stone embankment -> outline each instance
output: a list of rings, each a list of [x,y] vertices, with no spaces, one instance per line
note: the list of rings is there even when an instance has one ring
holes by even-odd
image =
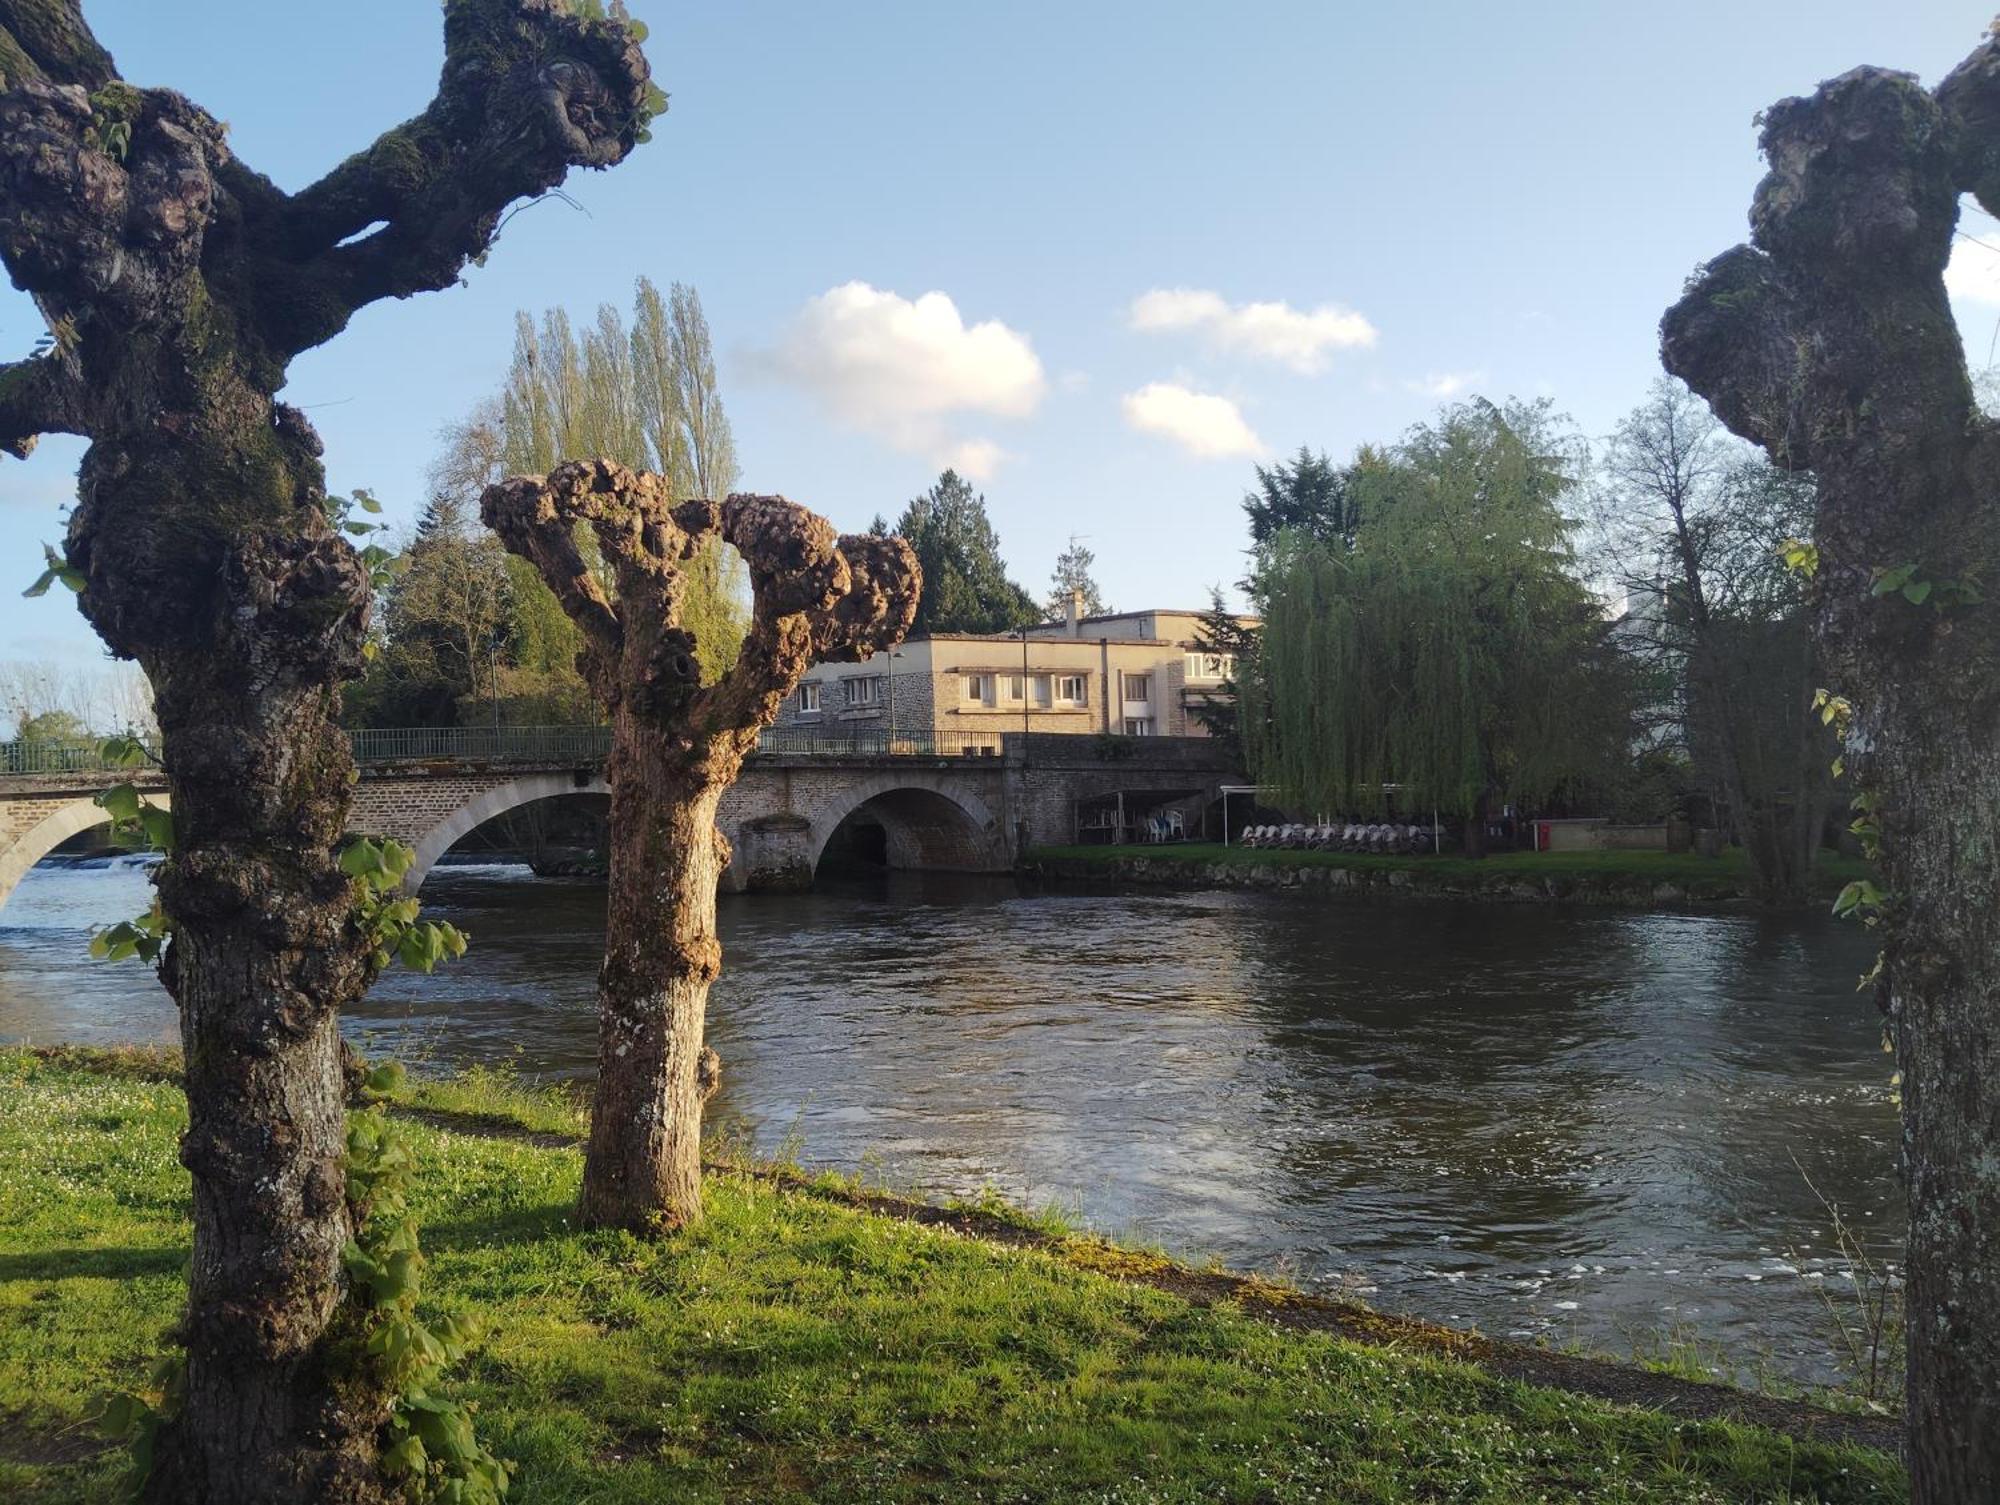
[[[1190,890],[1257,889],[1348,897],[1437,899],[1519,903],[1570,902],[1638,908],[1732,908],[1749,906],[1751,898],[1739,875],[1727,868],[1712,877],[1663,876],[1636,869],[1526,871],[1509,863],[1482,872],[1475,863],[1447,858],[1430,864],[1419,858],[1398,866],[1354,866],[1277,860],[1258,861],[1246,854],[1218,860],[1159,855],[1136,850],[1128,854],[1081,857],[1033,852],[1020,871],[1024,880],[1057,885],[1143,885]]]

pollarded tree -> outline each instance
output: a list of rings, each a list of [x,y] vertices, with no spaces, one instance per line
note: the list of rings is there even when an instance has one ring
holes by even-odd
[[[1662,322],[1663,359],[1739,434],[1761,445],[1779,466],[1812,471],[1817,484],[1813,542],[1792,552],[1814,568],[1813,602],[1824,673],[1846,715],[1846,768],[1881,847],[1883,955],[1877,996],[1887,1010],[1902,1081],[1904,1168],[1909,1191],[1907,1453],[1918,1505],[1968,1505],[2000,1498],[2000,632],[1987,592],[2000,584],[2000,425],[1979,413],[1943,281],[1962,193],[2000,213],[2000,38],[1991,37],[1932,92],[1908,74],[1861,67],[1765,112],[1761,145],[1770,167],[1751,208],[1752,241],[1709,262]]]
[[[605,960],[599,978],[599,1069],[580,1205],[585,1224],[655,1232],[688,1225],[701,1217],[699,1152],[706,1000],[722,958],[716,931],[716,893],[729,851],[714,822],[720,799],[807,666],[832,657],[860,658],[900,644],[914,618],[922,585],[915,554],[900,537],[836,536],[827,521],[779,497],[748,495],[674,502],[668,479],[600,460],[564,464],[549,475],[516,477],[487,490],[481,511],[511,552],[532,563],[584,635],[579,669],[611,712],[611,855]],[[751,575],[754,612],[734,665],[719,681],[703,685],[695,635],[680,619],[687,567],[719,538],[735,548]],[[614,583],[608,594],[577,542],[580,525],[588,524]]]
[[[174,930],[160,973],[180,1008],[190,1122],[180,1153],[193,1178],[194,1253],[187,1310],[185,1399],[158,1439],[152,1498],[211,1502],[355,1500],[378,1492],[374,1453],[383,1411],[344,1344],[342,1252],[350,1237],[337,1016],[372,980],[374,947],[335,855],[347,812],[350,751],[335,723],[340,684],[359,670],[370,596],[369,571],[326,519],[319,441],[304,416],[274,399],[292,357],[333,337],[367,303],[447,286],[489,245],[507,204],[552,189],[572,166],[610,167],[630,151],[659,106],[634,27],[552,0],[448,0],[440,90],[426,110],[294,195],[235,159],[223,125],[180,93],[125,84],[72,0],[0,0],[0,258],[44,314],[54,340],[45,356],[0,366],[0,448],[23,456],[44,431],[89,437],[66,547],[83,611],[115,655],[140,662],[155,689],[176,840],[157,885]]]

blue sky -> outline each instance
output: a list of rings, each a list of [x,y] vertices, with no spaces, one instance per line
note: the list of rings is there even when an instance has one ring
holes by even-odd
[[[714,332],[747,487],[788,493],[852,529],[897,510],[953,457],[976,465],[1013,574],[1038,593],[1071,534],[1085,537],[1110,600],[1123,607],[1194,604],[1240,571],[1241,497],[1257,458],[1392,438],[1451,392],[1550,397],[1595,436],[1638,400],[1656,369],[1655,323],[1694,264],[1740,240],[1758,165],[1751,118],[1760,107],[1862,61],[1904,67],[1933,82],[1975,44],[1988,12],[1939,0],[1698,0],[1669,8],[1606,4],[1112,3],[633,3],[671,111],[623,167],[569,180],[582,213],[548,202],[520,215],[463,288],[366,309],[341,338],[295,362],[287,394],[321,429],[333,488],[372,487],[400,523],[418,508],[438,429],[492,390],[505,363],[515,309],[626,303],[636,275],[697,286]],[[441,54],[438,7],[420,0],[345,0],[340,6],[216,0],[93,0],[85,9],[130,80],[179,88],[231,123],[236,150],[287,189],[299,188],[428,100]],[[81,444],[50,438],[29,463],[0,459],[0,555],[25,586],[60,527]],[[0,658],[92,659],[97,645],[64,593],[29,602],[0,587]],[[2000,249],[1954,280],[1962,319],[1981,357],[2000,312]],[[26,353],[41,325],[24,296],[0,289],[0,356]]]

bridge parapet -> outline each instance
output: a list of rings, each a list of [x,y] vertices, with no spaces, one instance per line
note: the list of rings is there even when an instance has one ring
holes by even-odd
[[[860,812],[885,831],[890,865],[1004,871],[1025,844],[1075,839],[1085,807],[1138,800],[1142,809],[1181,803],[1196,817],[1226,781],[1240,778],[1216,742],[1200,739],[983,732],[845,736],[789,730],[767,736],[724,801],[717,822],[738,854],[729,879],[731,887],[808,883],[834,830]],[[518,806],[561,795],[604,794],[603,763],[609,736],[603,728],[405,728],[355,734],[359,779],[350,814],[351,830],[408,841],[419,853],[414,879],[481,822]],[[0,903],[21,875],[58,843],[104,822],[91,796],[126,779],[161,799],[167,782],[158,766],[112,768],[93,745],[0,743]]]

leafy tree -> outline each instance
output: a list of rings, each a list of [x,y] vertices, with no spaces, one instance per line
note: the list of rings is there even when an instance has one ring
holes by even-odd
[[[1900,1067],[1905,1175],[1909,1190],[1907,1456],[1915,1505],[2000,1499],[2000,1002],[2000,626],[1986,593],[2000,580],[2000,427],[1979,412],[1943,280],[1963,194],[2000,212],[2000,35],[1991,35],[1932,92],[1907,73],[1860,67],[1763,113],[1761,143],[1770,170],[1751,207],[1752,244],[1731,249],[1701,268],[1661,325],[1664,364],[1779,466],[1814,476],[1813,532],[1786,552],[1812,579],[1810,593],[1829,721],[1842,733],[1861,834],[1880,854],[1880,882],[1854,885],[1839,906],[1874,921],[1885,939],[1875,982]]]
[[[50,323],[47,353],[0,366],[0,450],[23,456],[44,431],[89,437],[63,565],[83,612],[116,657],[138,660],[156,689],[175,844],[158,872],[158,897],[172,928],[160,975],[179,1005],[190,1121],[180,1153],[191,1174],[194,1239],[178,1401],[154,1438],[150,1500],[298,1502],[371,1497],[388,1393],[361,1356],[343,1255],[356,1226],[347,1200],[338,1018],[381,965],[363,880],[335,862],[349,802],[350,753],[335,720],[342,682],[359,671],[373,586],[369,569],[326,518],[319,442],[304,414],[275,400],[293,357],[332,338],[367,304],[448,286],[489,246],[506,205],[553,189],[571,168],[621,162],[662,104],[630,26],[545,0],[454,0],[444,11],[445,60],[436,99],[420,114],[294,194],[237,160],[223,124],[179,93],[125,83],[72,0],[0,0],[0,259]]]
[[[491,535],[472,528],[461,498],[449,491],[437,491],[420,517],[411,546],[398,558],[399,569],[382,594],[382,645],[351,700],[350,719],[360,725],[456,725],[467,702],[478,698],[490,705],[501,695],[499,649],[511,626],[512,590],[505,551]]]
[[[1244,496],[1242,506],[1248,520],[1254,550],[1271,543],[1283,532],[1327,543],[1351,544],[1358,528],[1360,496],[1350,471],[1334,466],[1323,452],[1316,454],[1303,444],[1291,461],[1256,469],[1258,487]],[[1366,451],[1357,463],[1366,464],[1370,457]]]
[[[524,311],[516,314],[514,353],[501,391],[444,433],[444,449],[433,469],[433,490],[450,495],[470,515],[486,487],[511,474],[547,473],[570,456],[595,455],[666,477],[676,496],[720,498],[733,490],[739,473],[732,433],[720,395],[710,333],[695,290],[676,283],[664,294],[643,276],[636,282],[631,320],[606,304],[580,334],[562,308],[546,310],[539,323]],[[584,640],[531,565],[508,555],[510,615],[503,691],[517,712],[561,719],[596,719],[601,715],[575,665]],[[698,661],[709,678],[719,677],[735,659],[747,618],[743,568],[721,541],[712,539],[685,571],[682,622],[696,637]],[[586,560],[594,570],[604,569],[586,535]]]
[[[1239,761],[1245,758],[1240,705],[1243,680],[1255,672],[1261,629],[1229,608],[1220,587],[1211,587],[1209,608],[1202,613],[1195,637],[1199,650],[1224,655],[1234,667],[1213,690],[1204,691],[1191,710],[1200,725],[1227,748],[1231,757]]]
[[[1413,428],[1381,475],[1386,500],[1362,522],[1352,543],[1290,528],[1271,537],[1255,580],[1264,620],[1257,654],[1242,687],[1242,732],[1251,771],[1299,805],[1331,811],[1379,808],[1385,785],[1396,784],[1409,804],[1464,815],[1475,847],[1489,801],[1539,802],[1589,776],[1603,777],[1620,759],[1631,726],[1627,690],[1595,600],[1575,574],[1568,522],[1558,504],[1575,482],[1576,457],[1544,405],[1470,403],[1446,409],[1434,424]]]
[[[920,584],[913,550],[901,539],[836,535],[826,521],[780,497],[733,495],[725,501],[678,501],[669,480],[602,460],[564,464],[548,476],[516,477],[487,491],[482,514],[513,552],[536,567],[585,637],[584,671],[612,714],[610,887],[605,962],[599,977],[600,1063],[579,1210],[584,1225],[660,1233],[700,1219],[700,1126],[704,1076],[712,1083],[718,1067],[702,1043],[706,1000],[722,956],[716,934],[716,893],[727,851],[714,826],[719,801],[806,668],[829,657],[859,657],[900,644],[915,614]],[[705,683],[693,659],[694,637],[682,623],[679,571],[716,537],[725,538],[746,562],[754,584],[754,613],[739,661],[722,679]],[[611,588],[583,566],[575,531],[587,523],[611,572]]]
[[[1104,615],[1108,610],[1100,589],[1091,572],[1095,556],[1073,535],[1068,546],[1058,557],[1052,577],[1048,605],[1048,615],[1059,618],[1065,616],[1074,600],[1080,597],[1083,616]]]
[[[1685,385],[1662,378],[1619,429],[1604,458],[1597,514],[1604,564],[1632,604],[1622,640],[1664,674],[1668,695],[1660,734],[1686,750],[1747,852],[1758,897],[1772,906],[1801,904],[1831,797],[1831,737],[1810,704],[1817,679],[1802,580],[1780,560],[1777,542],[1809,530],[1812,487],[1741,450]]]
[[[947,469],[927,492],[910,501],[894,529],[914,549],[922,571],[923,596],[919,604],[914,629],[918,636],[933,633],[1000,633],[1035,624],[1042,617],[1031,595],[1008,577],[983,497],[953,470]]]

